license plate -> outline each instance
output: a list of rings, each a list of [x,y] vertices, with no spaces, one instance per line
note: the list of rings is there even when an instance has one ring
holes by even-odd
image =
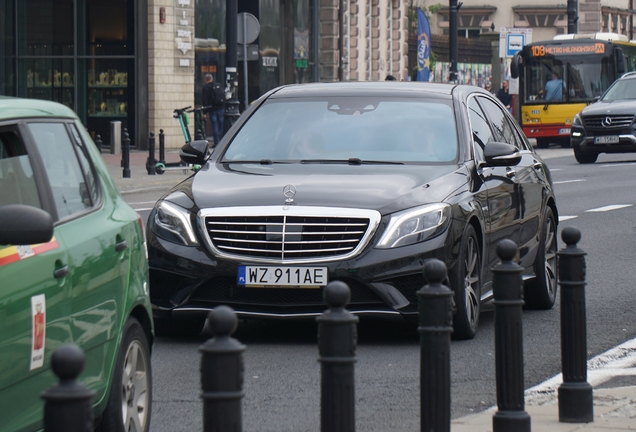
[[[326,285],[328,281],[328,272],[327,267],[303,267],[283,266],[279,267],[273,266],[239,266],[238,271],[238,285],[242,285],[249,288],[261,288],[265,287],[270,288],[319,288]]]
[[[618,143],[619,141],[619,137],[614,135],[615,136],[599,136],[594,138],[594,143],[597,144],[603,144]]]
[[[569,128],[562,128],[560,129],[559,130],[559,135],[569,135],[571,131],[571,129]]]

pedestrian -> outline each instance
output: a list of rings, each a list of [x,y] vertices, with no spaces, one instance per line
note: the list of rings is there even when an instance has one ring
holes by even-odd
[[[494,94],[493,89],[492,91],[492,86],[490,82],[486,82],[484,86],[485,90],[486,90],[492,94]]]
[[[512,97],[509,93],[509,83],[507,79],[502,82],[502,88],[497,92],[496,96],[508,110],[508,111],[512,113],[512,106],[511,108],[512,101]]]
[[[219,83],[214,81],[213,75],[208,73],[204,75],[204,86],[202,90],[202,103],[204,108],[204,118],[210,121],[212,129],[214,144],[216,146],[223,134],[224,107],[225,97],[225,91]]]

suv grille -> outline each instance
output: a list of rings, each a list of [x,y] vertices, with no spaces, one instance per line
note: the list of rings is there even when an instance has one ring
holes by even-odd
[[[585,127],[590,130],[597,130],[606,131],[611,130],[626,129],[630,127],[634,119],[633,115],[602,115],[598,116],[588,116],[583,119]]]
[[[379,223],[380,217],[376,211],[298,207],[287,207],[286,211],[279,207],[266,207],[260,208],[256,207],[246,213],[261,213],[240,215],[247,212],[245,208],[234,209],[233,214],[214,215],[214,213],[232,213],[225,209],[202,210],[200,216],[207,234],[210,247],[217,253],[238,258],[264,261],[287,262],[340,258],[349,257],[359,252],[366,244]]]

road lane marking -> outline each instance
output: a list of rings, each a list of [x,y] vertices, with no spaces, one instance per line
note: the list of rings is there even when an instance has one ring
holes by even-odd
[[[559,223],[560,222],[568,220],[577,218],[579,216],[559,216],[558,221],[559,219]]]
[[[611,167],[628,166],[632,166],[636,165],[636,163],[632,162],[633,163],[621,163],[611,164],[599,165],[602,167]]]
[[[573,179],[575,180],[571,180],[557,181],[553,182],[553,184],[558,184],[571,183],[580,182],[584,182],[587,180],[583,179]]]
[[[633,205],[631,204],[626,204],[622,205],[610,205],[602,207],[586,210],[586,212],[603,212],[620,209],[630,207]]]

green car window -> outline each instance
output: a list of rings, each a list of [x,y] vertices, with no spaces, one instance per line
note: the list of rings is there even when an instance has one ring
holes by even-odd
[[[65,124],[61,123],[32,123],[28,125],[39,151],[48,177],[59,219],[63,219],[88,209],[93,206],[93,200],[81,167]]]
[[[11,204],[23,204],[41,208],[41,204],[38,193],[32,167],[23,145],[15,131],[0,131],[0,206]]]

